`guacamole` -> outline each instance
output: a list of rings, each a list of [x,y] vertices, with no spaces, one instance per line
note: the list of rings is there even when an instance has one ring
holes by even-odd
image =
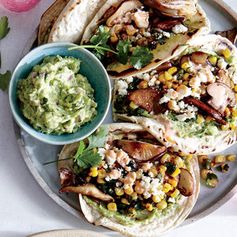
[[[27,78],[19,81],[17,91],[18,98],[20,102],[20,107],[24,116],[29,120],[29,122],[35,129],[47,134],[52,134],[74,133],[84,124],[90,121],[95,117],[97,113],[96,109],[97,105],[94,98],[94,91],[87,79],[84,75],[79,74],[81,60],[72,57],[50,56],[45,58],[41,64],[35,66]]]

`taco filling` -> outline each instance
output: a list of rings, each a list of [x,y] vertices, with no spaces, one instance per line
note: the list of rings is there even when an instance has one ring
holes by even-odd
[[[207,25],[206,19],[197,7],[195,1],[182,1],[176,6],[180,9],[172,9],[173,5],[166,4],[165,8],[156,3],[157,1],[150,1],[127,0],[123,1],[118,1],[109,7],[105,7],[97,14],[100,18],[89,25],[83,36],[82,44],[97,45],[93,52],[103,63],[112,76],[120,75],[126,75],[127,72],[131,72],[145,67],[151,63],[158,63],[163,60],[172,55],[177,48],[185,43],[203,27]],[[185,8],[184,4],[190,3],[189,7]],[[92,28],[95,28],[90,32]]]
[[[196,47],[187,49],[182,55],[175,59],[167,62],[149,72],[125,79],[121,79],[115,82],[114,103],[114,113],[121,118],[123,117],[119,115],[126,115],[126,117],[131,117],[135,116],[152,118],[160,123],[165,124],[167,130],[171,130],[175,131],[176,135],[182,138],[193,137],[214,136],[218,136],[220,131],[232,131],[236,130],[237,114],[236,100],[237,96],[237,69],[235,65],[236,58],[227,44],[222,44],[218,51],[206,50]]]
[[[101,127],[99,132],[89,137],[87,141],[82,141],[73,148],[64,158],[74,157],[71,166],[60,165],[59,170],[62,185],[61,192],[74,192],[83,195],[84,200],[89,207],[96,210],[99,214],[125,226],[131,226],[139,223],[148,224],[157,219],[161,221],[164,216],[176,215],[176,219],[178,215],[177,213],[185,208],[185,202],[191,197],[197,195],[196,178],[193,173],[192,156],[182,156],[167,149],[163,146],[159,145],[154,137],[145,131],[132,131],[126,132],[119,130],[106,134],[106,127]],[[64,150],[62,154],[68,153]]]

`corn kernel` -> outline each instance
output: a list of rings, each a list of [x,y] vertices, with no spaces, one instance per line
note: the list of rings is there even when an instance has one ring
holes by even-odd
[[[232,112],[232,116],[235,118],[237,118],[237,110],[235,108]]]
[[[136,192],[133,192],[131,196],[132,198],[132,200],[137,200],[138,198],[138,196]]]
[[[161,158],[161,163],[163,163],[163,164],[170,161],[171,157],[167,152],[166,154],[164,154]]]
[[[208,57],[209,62],[214,66],[216,65],[217,61],[217,57],[213,56],[209,56],[211,57]]]
[[[126,198],[122,198],[121,201],[123,204],[128,205],[129,205],[129,203],[127,199]]]
[[[129,105],[130,108],[134,110],[138,108],[140,106],[136,105],[132,100]]]
[[[140,89],[144,89],[148,87],[148,82],[144,80],[143,80],[139,83],[138,88]]]
[[[152,204],[148,203],[146,204],[146,208],[148,211],[152,211],[153,209],[153,208]]]
[[[193,155],[191,154],[188,155],[187,154],[185,158],[188,160],[191,160],[193,157]]]
[[[232,131],[236,129],[236,125],[233,123],[231,123],[230,126],[230,128]]]
[[[115,192],[117,196],[122,196],[124,193],[123,189],[119,188],[115,188]]]
[[[168,69],[168,73],[172,75],[177,72],[178,68],[177,70],[177,67],[172,67]]]
[[[116,203],[109,203],[107,206],[108,210],[111,211],[115,211],[113,212],[117,211],[117,207]]]
[[[213,117],[209,116],[207,116],[206,119],[207,122],[209,122],[213,121]]]
[[[131,195],[133,192],[133,188],[131,187],[129,187],[124,190],[127,195]]]
[[[233,81],[231,81],[230,84],[231,89],[234,89],[235,85]]]
[[[153,202],[157,203],[161,201],[160,200],[161,198],[157,195],[153,195],[152,198]]]
[[[165,84],[169,90],[170,89],[173,87],[173,83],[170,81],[166,81]]]
[[[203,116],[198,114],[197,118],[197,122],[198,124],[202,124],[204,121],[204,117]]]
[[[189,67],[189,63],[188,62],[184,62],[181,66],[182,69],[187,70]]]
[[[163,73],[161,73],[158,78],[160,82],[163,82],[161,83],[165,82],[165,74]]]
[[[164,176],[167,169],[167,167],[163,165],[162,164],[159,168],[159,172],[160,172],[162,176]]]
[[[168,71],[165,71],[164,76],[165,76],[165,80],[169,80],[167,81],[172,80],[173,77],[172,76]]]
[[[158,173],[156,167],[154,165],[152,168],[151,166],[150,172],[155,176],[157,176]]]
[[[105,183],[104,179],[100,177],[97,177],[97,183],[101,184]]]
[[[226,161],[226,157],[223,155],[219,155],[215,156],[215,159],[214,160],[216,164],[225,163]]]
[[[183,168],[184,166],[184,160],[180,157],[177,156],[174,161],[176,166],[179,168]]]
[[[175,187],[173,188],[177,187],[178,181],[177,180],[173,178],[169,178],[168,181],[168,183],[172,185],[172,187]]]
[[[172,174],[171,176],[175,178],[176,177],[180,174],[181,170],[178,168],[176,168],[176,169]]]
[[[141,179],[142,177],[143,171],[144,170],[140,169],[136,171],[136,179]]]
[[[164,200],[160,201],[156,206],[159,210],[165,210],[163,209],[167,208],[167,202]]]
[[[170,194],[172,195],[169,195],[173,198],[176,198],[180,193],[181,192],[177,189],[175,189],[175,191]]]
[[[229,48],[227,48],[223,50],[222,49],[222,53],[225,58],[226,59],[230,58],[231,54],[231,50],[230,52]]]
[[[90,170],[89,176],[93,177],[97,177],[98,176],[98,172],[97,167],[92,167]]]
[[[232,154],[233,155],[227,155],[226,160],[227,158],[227,160],[232,162],[236,160],[236,155]]]
[[[229,128],[229,124],[225,124],[227,125],[222,125],[221,128],[222,131],[227,131]]]
[[[234,86],[234,91],[237,92],[237,85]]]
[[[183,79],[186,80],[188,79],[190,74],[189,73],[186,73],[183,75]]]
[[[229,117],[231,114],[230,109],[228,108],[226,108],[224,112],[225,113],[225,117]]]
[[[106,175],[106,171],[103,169],[99,170],[98,171],[98,175],[100,178],[104,178]]]
[[[163,187],[163,192],[168,193],[169,191],[173,189],[173,188],[169,183],[165,183]]]

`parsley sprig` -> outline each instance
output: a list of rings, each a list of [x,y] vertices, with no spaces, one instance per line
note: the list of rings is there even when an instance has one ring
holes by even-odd
[[[129,40],[119,40],[118,45],[117,43],[116,49],[111,48],[108,44],[108,43],[110,36],[110,32],[108,28],[103,26],[99,26],[97,33],[91,37],[90,42],[92,44],[86,45],[80,45],[70,48],[70,50],[80,49],[81,48],[85,48],[92,49],[92,52],[101,60],[105,57],[106,53],[106,52],[110,52],[116,55],[116,59],[121,63],[124,64],[128,64],[132,65],[135,69],[140,69],[150,63],[153,58],[153,54],[152,53],[149,49],[148,47],[137,46],[135,47],[132,46],[132,42]]]

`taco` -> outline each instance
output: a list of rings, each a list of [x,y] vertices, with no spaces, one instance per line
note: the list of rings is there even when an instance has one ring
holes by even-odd
[[[38,31],[38,38],[37,36],[38,41],[38,45],[40,45],[46,43],[47,43],[50,32],[52,27],[59,15],[70,0],[56,0],[44,13],[41,18]]]
[[[139,124],[119,123],[118,124],[104,125],[94,134],[86,140],[80,142],[65,146],[61,152],[59,157],[58,168],[62,187],[60,192],[71,192],[78,193],[81,210],[88,221],[97,225],[101,225],[120,232],[125,235],[130,236],[157,236],[175,227],[184,221],[191,211],[197,199],[199,191],[199,167],[196,159],[193,156],[183,157],[176,153],[157,143],[157,139],[143,129]]]
[[[126,0],[109,0],[103,5],[94,18],[86,28],[82,38],[81,44],[85,44],[89,47],[96,46],[92,51],[102,62],[111,76],[115,78],[122,76],[123,77],[146,71],[161,64],[166,60],[182,51],[185,47],[185,45],[198,35],[208,33],[209,29],[209,22],[200,6],[195,1],[187,0],[172,1]]]
[[[93,18],[102,5],[107,1],[105,0],[70,0],[57,19],[53,26],[51,31],[49,35],[48,42],[68,41],[69,42],[80,42],[83,33],[85,28]]]
[[[177,57],[163,64],[147,73],[143,73],[136,76],[117,80],[114,86],[113,105],[114,119],[126,120],[135,122],[140,124],[166,146],[171,146],[177,151],[181,151],[185,153],[207,154],[223,150],[236,142],[236,134],[237,112],[236,100],[237,96],[237,51],[234,45],[228,40],[220,36],[212,35],[198,37],[189,48]]]

